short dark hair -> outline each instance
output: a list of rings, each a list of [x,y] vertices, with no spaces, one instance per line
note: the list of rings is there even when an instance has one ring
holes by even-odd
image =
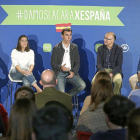
[[[64,28],[61,32],[61,33],[63,36],[65,31],[70,32],[72,33],[72,29],[68,28]]]
[[[116,36],[115,33],[113,33],[114,41],[116,40]]]
[[[57,140],[68,139],[68,133],[70,132],[71,126],[69,117],[69,113],[67,112],[66,108],[62,107],[61,105],[55,104],[54,103],[50,104],[48,103],[45,107],[39,110],[38,111],[36,115],[33,119],[33,129],[35,133],[36,137],[36,140]]]
[[[72,111],[67,110],[69,109],[61,103],[57,101],[50,101],[46,103],[45,106],[49,106],[54,105],[58,106],[64,109],[68,112],[70,120],[70,130],[73,126],[73,116],[71,112]]]
[[[18,88],[15,93],[15,97],[14,95],[15,100],[19,99],[20,98],[28,98],[35,102],[35,96],[34,92],[31,88],[26,86],[21,86],[23,87]]]
[[[128,131],[128,138],[126,139],[131,140],[132,140],[132,138],[136,140],[140,140],[140,108],[136,108],[138,109],[134,109],[133,112],[132,110],[128,117],[128,123],[127,121],[128,129],[127,128]]]
[[[21,35],[18,39],[17,47],[15,48],[17,51],[21,51],[21,47],[20,42],[23,37],[26,37],[28,42],[28,39],[26,35]],[[26,52],[30,51],[29,44],[30,43],[27,43],[27,47],[25,49]]]
[[[109,121],[116,125],[124,127],[127,125],[127,121],[128,115],[132,109],[133,110],[135,107],[135,103],[134,103],[124,96],[120,95],[115,95],[109,99],[104,105],[103,109],[106,114],[107,114]]]

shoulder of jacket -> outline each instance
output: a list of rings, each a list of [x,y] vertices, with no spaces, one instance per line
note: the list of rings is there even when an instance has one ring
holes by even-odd
[[[79,48],[78,47],[75,43],[70,43],[71,46],[75,48]]]
[[[62,46],[62,42],[60,42],[53,47],[56,49],[57,49],[61,47]]]

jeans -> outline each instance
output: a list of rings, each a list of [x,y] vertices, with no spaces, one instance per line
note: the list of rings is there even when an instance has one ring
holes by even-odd
[[[71,78],[66,78],[69,74],[69,72],[59,72],[58,76],[57,77],[57,81],[58,81],[56,86],[57,90],[64,92],[65,92],[65,86],[66,82],[67,82],[71,83],[74,87],[68,92],[71,96],[74,96],[80,92],[85,89],[86,85],[84,81],[82,80],[80,76],[76,75],[75,75]]]
[[[29,86],[29,87],[35,83],[36,83],[35,77],[32,75],[34,74],[32,74],[28,76],[26,76],[22,74],[15,69],[13,69],[10,71],[10,75],[13,80],[22,80],[23,84],[23,86]]]

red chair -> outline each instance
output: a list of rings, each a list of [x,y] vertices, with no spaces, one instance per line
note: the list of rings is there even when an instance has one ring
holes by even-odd
[[[77,140],[89,140],[89,139],[93,133],[86,132],[78,131],[77,138]]]

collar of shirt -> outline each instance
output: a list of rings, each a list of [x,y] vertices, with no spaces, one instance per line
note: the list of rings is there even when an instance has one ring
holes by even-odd
[[[69,52],[70,47],[70,43],[67,48],[63,43],[62,41],[62,45],[65,51],[68,50]]]
[[[110,50],[109,50],[107,46],[106,47],[107,50],[110,51],[113,49],[114,45],[114,43],[112,47]]]

